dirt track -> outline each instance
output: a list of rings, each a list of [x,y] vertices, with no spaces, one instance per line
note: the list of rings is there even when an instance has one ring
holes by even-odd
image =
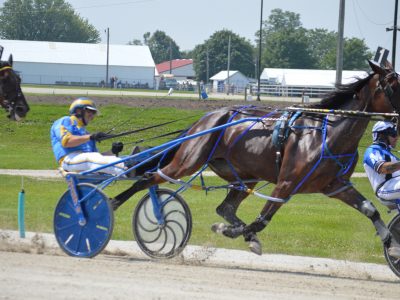
[[[171,107],[183,109],[197,109],[206,111],[210,111],[218,108],[235,105],[248,105],[271,106],[271,107],[280,108],[292,105],[294,103],[288,102],[280,102],[274,101],[263,102],[251,101],[253,102],[234,100],[194,100],[176,99],[164,97],[154,98],[128,97],[107,96],[101,97],[91,96],[92,99],[96,101],[99,105],[116,104],[123,104],[136,107]],[[55,96],[49,95],[29,95],[28,98],[29,103],[55,103],[69,105],[77,96],[65,96],[59,95]]]
[[[399,283],[348,279],[283,272],[258,271],[242,269],[219,268],[179,264],[179,263],[158,262],[121,257],[100,255],[94,259],[79,259],[63,256],[42,255],[10,252],[0,252],[0,299],[230,299],[371,299],[397,299],[400,292]]]

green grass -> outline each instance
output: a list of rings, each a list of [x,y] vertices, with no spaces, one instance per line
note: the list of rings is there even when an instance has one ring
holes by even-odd
[[[287,204],[282,207],[268,226],[259,236],[263,244],[263,253],[281,253],[384,263],[382,248],[379,238],[375,236],[374,228],[368,219],[355,210],[340,202],[315,193],[315,195],[297,195]],[[54,120],[66,114],[67,108],[63,105],[32,104],[29,116],[25,121],[20,123],[10,122],[4,119],[0,120],[0,168],[31,169],[55,169],[57,166],[52,153],[49,138],[49,129]],[[215,214],[215,209],[227,194],[225,190],[211,191],[207,196],[202,192],[189,190],[182,195],[188,203],[193,215],[193,231],[190,243],[197,245],[206,245],[227,248],[248,249],[242,238],[231,240],[212,233],[210,229],[211,224],[223,221]],[[45,180],[38,178],[24,177],[24,186],[26,193],[26,227],[27,231],[52,232],[52,222],[55,205],[67,186],[63,180]],[[115,132],[139,128],[194,115],[200,116],[203,112],[182,110],[170,108],[151,108],[147,109],[113,105],[100,107],[102,113],[88,128],[105,131],[127,120],[131,121],[116,129]],[[0,176],[0,228],[17,230],[17,205],[18,193],[21,188],[21,178],[16,176]],[[132,240],[131,220],[134,208],[144,191],[123,205],[116,213],[115,228],[112,239]],[[124,138],[123,143],[162,134],[184,128],[199,117],[193,118]],[[239,209],[238,214],[246,223],[253,221],[260,211],[265,201],[255,197],[249,197]],[[355,182],[359,191],[369,199],[376,199],[366,178],[355,178]],[[111,197],[125,188],[128,182],[120,182],[106,189],[106,194]],[[366,147],[371,142],[370,126],[360,143],[361,158]],[[218,178],[207,178],[207,185],[217,185],[223,183]],[[386,222],[391,218],[380,204],[376,204]],[[111,141],[106,141],[100,144],[100,150],[105,151],[110,148]],[[168,139],[152,141],[151,145],[160,144]],[[364,171],[359,162],[356,171]],[[129,145],[122,154],[127,154],[130,149]],[[268,195],[270,187],[264,192]]]

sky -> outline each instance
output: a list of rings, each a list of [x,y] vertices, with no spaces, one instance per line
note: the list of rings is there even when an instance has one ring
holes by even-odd
[[[228,29],[254,43],[256,30],[259,30],[260,24],[261,0],[202,0],[198,1],[184,0],[66,0],[81,16],[85,18],[101,32],[102,42],[106,43],[106,28],[110,29],[110,44],[125,44],[134,39],[142,40],[145,32],[163,31],[172,38],[182,50],[191,50],[197,45],[202,43],[218,30]],[[345,37],[356,37],[364,40],[369,48],[374,52],[379,46],[392,50],[393,32],[386,32],[386,27],[393,27],[395,0],[346,0],[344,32]],[[271,10],[275,8],[298,13],[303,26],[308,29],[321,28],[338,31],[338,21],[340,0],[263,0],[263,20],[267,19]],[[398,57],[399,49],[396,53],[396,66],[400,65]],[[4,0],[0,0],[0,5],[4,4]]]

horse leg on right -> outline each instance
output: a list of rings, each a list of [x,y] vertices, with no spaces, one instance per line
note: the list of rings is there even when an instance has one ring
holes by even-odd
[[[389,230],[382,219],[379,212],[375,207],[372,202],[368,200],[355,189],[353,187],[349,187],[349,188],[341,192],[331,196],[330,197],[339,199],[345,203],[361,212],[364,215],[371,220],[383,244],[388,245],[392,247],[400,247],[400,241],[396,241],[392,236]]]

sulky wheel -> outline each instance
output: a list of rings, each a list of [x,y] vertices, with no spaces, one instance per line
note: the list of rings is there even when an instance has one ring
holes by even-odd
[[[55,210],[54,217],[54,231],[56,239],[59,245],[64,252],[71,256],[84,257],[93,257],[101,252],[105,247],[110,239],[113,228],[113,211],[106,195],[94,185],[86,183],[77,184],[77,188],[80,199],[92,192],[81,204],[83,214],[86,220],[86,224],[80,226],[78,215],[75,211],[72,198],[69,190],[66,191],[60,199]]]
[[[389,255],[388,252],[388,246],[390,245],[384,245],[384,254],[387,261],[392,271],[399,277],[400,277],[400,260],[399,258],[395,258]],[[400,241],[400,214],[398,214],[392,219],[388,225],[388,228],[392,235],[392,238],[394,238],[398,241]]]
[[[177,255],[182,251],[189,240],[192,228],[192,219],[189,207],[180,195],[173,191],[166,189],[157,189],[155,191],[162,207],[161,213],[164,219],[164,223],[160,225],[153,210],[153,205],[150,193],[146,194],[139,202],[135,210],[132,223],[135,239],[141,249],[149,256],[155,258],[171,258]]]

